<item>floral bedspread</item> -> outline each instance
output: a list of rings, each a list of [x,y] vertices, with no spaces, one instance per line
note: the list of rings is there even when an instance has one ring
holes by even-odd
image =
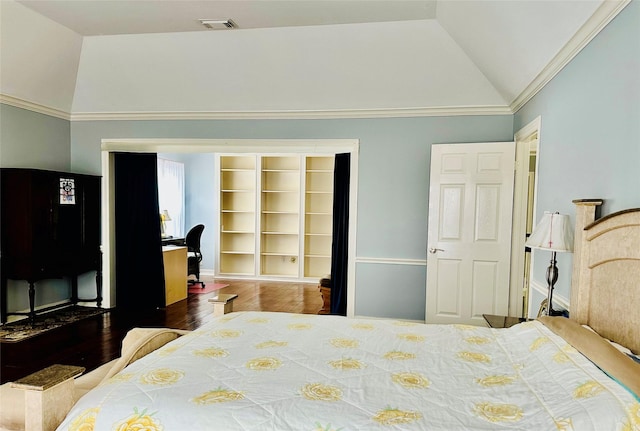
[[[344,317],[260,312],[237,312],[222,317],[170,343],[134,363],[81,399],[58,429],[63,430],[300,430],[492,430],[504,428],[526,430],[618,430],[631,431],[640,429],[640,406],[633,395],[613,381],[564,341],[536,320],[506,329],[495,329],[458,325],[429,325],[389,320],[348,319]]]

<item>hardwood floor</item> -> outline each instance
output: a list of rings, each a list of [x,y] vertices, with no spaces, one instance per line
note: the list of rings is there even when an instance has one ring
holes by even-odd
[[[224,283],[230,285],[217,291],[203,294],[189,294],[187,299],[176,303],[162,309],[136,313],[111,310],[105,314],[84,320],[17,343],[0,343],[0,383],[12,381],[55,363],[84,366],[87,372],[119,356],[121,342],[128,330],[134,327],[167,327],[192,330],[211,320],[213,307],[207,300],[219,293],[238,293],[238,298],[233,302],[234,311],[271,311],[310,314],[315,314],[322,308],[322,300],[316,284],[214,279],[216,283]],[[213,278],[202,277],[205,283],[214,283]]]

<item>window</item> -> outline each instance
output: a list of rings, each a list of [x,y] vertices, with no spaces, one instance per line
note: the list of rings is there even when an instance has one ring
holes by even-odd
[[[184,237],[185,233],[185,186],[184,163],[159,158],[157,159],[158,169],[158,189],[159,207],[161,215],[164,215],[164,233],[166,236],[179,237]]]

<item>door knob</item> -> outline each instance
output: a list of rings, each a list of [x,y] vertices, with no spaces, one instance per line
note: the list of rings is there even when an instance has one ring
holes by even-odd
[[[434,247],[430,248],[429,249],[429,253],[434,254],[438,252],[439,251],[440,251],[444,252],[445,250],[437,248],[432,248]]]

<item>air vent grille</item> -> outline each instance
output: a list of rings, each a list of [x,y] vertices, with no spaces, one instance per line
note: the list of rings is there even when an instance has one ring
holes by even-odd
[[[222,29],[231,29],[236,28],[236,24],[230,19],[219,20],[207,19],[199,19],[200,23],[204,26],[209,29],[215,30]]]

